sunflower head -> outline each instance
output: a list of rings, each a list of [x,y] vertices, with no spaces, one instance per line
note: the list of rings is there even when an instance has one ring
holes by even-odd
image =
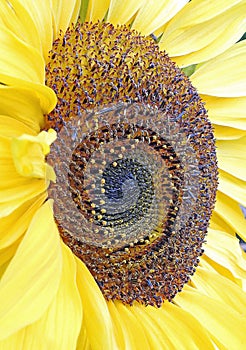
[[[63,240],[80,259],[84,261],[107,299],[118,299],[131,304],[136,300],[143,303],[160,306],[164,299],[171,300],[194,272],[203,251],[202,247],[206,234],[209,220],[214,203],[217,184],[217,169],[214,140],[211,125],[207,117],[205,108],[196,91],[187,78],[165,53],[159,51],[158,47],[151,37],[145,38],[125,26],[117,26],[98,22],[79,25],[70,29],[54,43],[46,69],[47,85],[53,88],[58,97],[58,103],[53,112],[46,117],[46,129],[53,127],[58,133],[58,139],[51,150],[48,160],[54,166],[58,181],[50,187],[49,193],[55,200],[55,217]]]

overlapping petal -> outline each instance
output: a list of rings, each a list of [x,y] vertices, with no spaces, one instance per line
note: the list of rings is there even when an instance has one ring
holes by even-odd
[[[83,337],[88,337],[89,343],[92,349],[99,350],[106,350],[115,349],[116,343],[112,323],[106,301],[105,300],[98,286],[90,273],[86,267],[83,262],[76,258],[77,264],[77,283],[81,298],[83,307],[83,325],[79,339],[79,345],[87,341]],[[95,324],[97,329],[97,332],[95,332]],[[84,327],[86,331],[86,334],[83,329]]]
[[[245,339],[246,318],[242,313],[235,310],[232,306],[217,300],[213,297],[204,294],[200,291],[190,290],[187,287],[182,292],[176,296],[175,301],[182,308],[187,311],[202,323],[204,328],[210,333],[212,338],[219,349],[233,349],[235,350],[244,348],[246,344]],[[211,278],[214,276],[211,273]]]
[[[246,124],[245,111],[246,103],[245,46],[244,42],[233,45],[245,31],[245,1],[234,0],[204,1],[200,0],[184,1],[143,1],[96,0],[82,1],[82,18],[95,21],[103,18],[112,23],[131,23],[134,28],[146,35],[156,31],[163,35],[159,46],[166,49],[181,66],[206,61],[199,65],[191,76],[192,81],[206,102],[211,120],[215,124],[220,172],[220,183],[214,215],[201,263],[190,283],[174,300],[175,304],[167,302],[159,309],[136,304],[130,307],[119,302],[106,302],[98,286],[86,267],[60,240],[50,203],[45,201],[48,183],[40,175],[40,164],[44,164],[45,153],[37,139],[37,135],[43,125],[43,115],[54,108],[56,101],[55,94],[45,86],[45,66],[52,43],[58,34],[77,19],[80,1],[50,0],[39,2],[28,0],[8,0],[0,4],[0,83],[0,148],[1,154],[0,177],[0,226],[3,231],[0,238],[0,299],[5,301],[0,308],[0,349],[76,349],[146,349],[213,349],[215,343],[219,349],[243,349],[245,345],[245,295],[242,291],[243,280],[246,280],[246,258],[234,236],[235,232],[245,237],[245,223],[238,202],[246,205],[245,171],[246,166],[244,153]],[[22,159],[19,153],[28,142],[28,150],[37,143],[41,150],[39,168],[28,177],[16,166],[16,159]],[[13,152],[13,139],[16,147]]]
[[[0,339],[3,339],[29,324],[37,320],[47,309],[57,292],[60,281],[62,263],[60,239],[56,226],[53,219],[53,213],[49,202],[47,202],[35,214],[29,227],[15,254],[2,277],[0,283],[0,298],[3,301],[0,306]]]
[[[233,97],[245,97],[246,89],[246,69],[245,65],[246,47],[246,43],[244,40],[237,43],[230,48],[225,52],[208,61],[200,66],[190,77],[192,82],[197,89],[199,93],[211,96],[232,98]]]
[[[242,36],[245,30],[246,19],[244,14],[246,9],[246,1],[230,0],[225,1],[221,0],[215,2],[210,0],[205,2],[202,0],[193,0],[186,5],[170,22],[165,29],[160,42],[160,48],[166,50],[171,57],[177,62],[179,66],[184,66],[205,61],[214,57],[220,54],[229,48]]]

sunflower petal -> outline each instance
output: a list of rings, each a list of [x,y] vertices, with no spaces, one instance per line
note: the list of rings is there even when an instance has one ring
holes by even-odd
[[[108,10],[109,6],[111,2],[110,0],[106,0],[102,1],[98,0],[87,0],[88,3],[86,8],[87,12],[86,17],[86,21],[90,21],[95,22],[98,20],[103,20]]]
[[[56,132],[51,128],[48,132],[43,131],[36,136],[24,134],[19,137],[12,139],[11,147],[13,158],[14,163],[17,171],[21,176],[35,178],[43,178],[47,180],[55,181],[56,177],[53,169],[50,165],[45,162],[45,156],[49,153],[50,149],[50,145],[56,138]]]
[[[37,320],[47,309],[52,300],[56,294],[59,285],[61,273],[61,256],[59,236],[53,218],[50,202],[47,202],[38,210],[33,219],[27,232],[18,248],[16,253],[9,264],[0,282],[0,299],[5,301],[0,306],[0,338],[2,339],[8,336],[29,324]]]
[[[31,83],[20,79],[2,74],[0,74],[0,98],[1,103],[0,108],[1,114],[4,114],[12,116],[19,120],[21,120],[36,130],[36,123],[39,123],[40,127],[43,126],[44,121],[43,114],[48,114],[55,107],[57,100],[55,92],[47,86],[40,84]],[[1,83],[5,85],[1,85]]]
[[[205,255],[212,261],[214,261],[227,269],[236,277],[240,279],[246,279],[246,261],[245,254],[240,247],[238,239],[231,235],[225,232],[211,229],[210,228],[207,238],[207,243],[205,247]]]
[[[236,311],[228,305],[212,298],[197,292],[184,290],[176,296],[175,301],[179,306],[186,310],[203,324],[204,328],[210,332],[214,340],[219,342],[227,349],[242,349],[246,346],[245,334],[246,320],[244,316]]]
[[[246,234],[245,229],[246,221],[241,209],[238,203],[231,198],[219,191],[218,190],[216,198],[216,202],[214,211],[225,221],[225,224],[231,226],[234,230],[234,232],[238,233],[246,242]]]
[[[245,28],[245,18],[244,14],[246,9],[246,4],[240,1],[220,0],[215,2],[210,0],[206,2],[200,0],[189,2],[170,22],[163,34],[160,43],[160,48],[166,50],[171,57],[181,66],[186,66],[195,63],[206,61],[222,53],[238,40],[243,35]]]
[[[77,20],[80,8],[81,0],[74,0],[70,1],[64,0],[63,1],[59,0],[52,0],[52,8],[53,16],[55,24],[55,29],[54,36],[55,38],[61,29],[64,33],[70,25],[77,22]]]
[[[20,241],[20,239],[17,239],[11,246],[5,247],[2,249],[0,249],[0,279],[1,279],[8,265],[15,253],[19,245]]]
[[[82,311],[80,295],[79,295],[76,284],[76,264],[73,256],[70,250],[62,243],[62,258],[63,265],[60,283],[56,296],[42,317],[37,321],[26,328],[26,332],[25,339],[23,343],[23,349],[30,349],[31,347],[42,350],[50,349],[59,350],[75,349],[82,321]]]
[[[197,267],[195,274],[191,278],[192,282],[200,293],[203,293],[208,296],[216,300],[221,301],[229,305],[240,314],[245,309],[246,301],[246,295],[239,286],[218,273],[199,267]]]
[[[153,318],[159,318],[159,323],[164,331],[168,334],[171,341],[173,345],[172,348],[175,349],[185,350],[188,349],[199,349],[203,348],[210,349],[214,349],[211,339],[208,333],[200,323],[192,315],[176,305],[172,303],[166,301],[158,311],[152,308],[149,308],[148,312],[151,313]],[[157,312],[159,315],[158,317]]]
[[[136,318],[132,312],[132,307],[127,305],[123,305],[122,302],[119,302],[115,301],[114,303],[119,315],[120,322],[126,330],[129,340],[128,344],[125,345],[125,348],[134,349],[146,349],[146,350],[150,349],[148,341],[145,334],[144,330],[141,326]],[[119,348],[122,348],[122,344],[119,344]]]
[[[1,157],[0,170],[0,177],[1,181],[0,186],[0,218],[7,216],[24,203],[42,193],[46,190],[47,185],[45,180],[39,179],[30,179],[20,176],[16,171],[13,161],[12,157],[11,152],[10,140],[1,136],[0,137],[0,151],[3,156]]]
[[[6,248],[11,245],[21,237],[26,231],[30,223],[32,218],[38,209],[44,202],[46,198],[46,193],[43,193],[38,197],[26,202],[15,210],[8,216],[4,217],[0,219],[1,234],[0,239],[0,249]]]
[[[145,2],[145,0],[125,0],[124,2],[120,0],[111,0],[110,3],[107,17],[107,21],[115,25],[118,24],[124,24],[128,22],[142,6]]]
[[[246,135],[245,131],[240,129],[233,128],[225,126],[217,125],[215,124],[213,125],[215,138],[217,140],[234,140],[239,139],[244,136]]]
[[[219,165],[221,169],[246,182],[246,160],[245,156],[246,144],[246,137],[243,137],[237,140],[225,141],[217,141],[216,145],[217,147],[217,154]]]
[[[147,1],[143,4],[139,10],[133,23],[132,28],[137,30],[143,35],[148,35],[156,31],[166,23],[173,17],[187,4],[188,0],[167,0],[165,1],[156,0],[152,1]]]
[[[214,123],[223,126],[227,126],[237,128],[242,130],[246,130],[246,117],[245,113],[246,107],[246,97],[230,98],[222,98],[211,96],[205,95],[201,95],[201,97],[206,104],[206,108],[208,109],[209,115],[210,120]]]
[[[92,276],[87,268],[83,263],[83,262],[76,258],[77,264],[77,283],[79,290],[82,302],[83,312],[83,325],[86,329],[86,332],[88,336],[91,347],[96,350],[106,350],[115,349],[115,341],[113,333],[113,327],[110,316],[108,308],[105,300],[100,290]],[[97,325],[97,331],[95,334],[95,325]]]
[[[239,179],[224,171],[220,169],[219,174],[219,184],[218,188],[219,190],[244,206],[246,206],[246,185],[245,181]]]
[[[0,28],[0,70],[2,74],[6,74],[20,79],[26,80],[31,82],[44,84],[45,80],[44,71],[45,64],[42,55],[38,51],[38,50],[25,43],[19,39],[10,31],[5,28]]]
[[[191,81],[201,94],[223,97],[240,97],[245,96],[246,86],[246,67],[245,63],[246,45],[245,40],[244,40],[234,45],[225,52],[203,64],[190,76]]]
[[[46,349],[60,350],[75,349],[77,341],[78,334],[80,330],[82,319],[82,315],[81,300],[76,285],[76,265],[71,251],[63,244],[63,267],[61,279],[57,294],[45,313],[39,320],[12,335],[0,343],[0,349],[13,349],[31,349],[48,350]],[[23,337],[23,332],[24,330],[25,336]]]
[[[20,1],[16,0],[9,1],[2,1],[0,8],[0,23],[8,29],[20,39],[24,41],[41,52],[42,47],[40,37],[38,31],[32,18],[26,8],[22,5]],[[29,29],[32,28],[32,30]]]
[[[46,59],[49,51],[51,49],[54,37],[53,38],[53,33],[52,16],[50,0],[44,0],[40,2],[29,0],[22,0],[22,3],[32,20],[35,25],[34,30],[38,32],[38,35],[41,41],[42,49],[44,58]],[[15,4],[19,1],[13,0],[8,0],[8,1],[16,12]],[[23,26],[26,26],[26,31],[30,31],[28,24],[24,20]]]
[[[122,318],[120,311],[117,307],[118,302],[116,301],[108,301],[108,306],[113,325],[115,337],[117,342],[118,348],[119,349],[135,349],[135,344],[131,331],[129,332],[126,323],[122,321],[123,316]],[[148,348],[148,344],[146,348],[147,350]]]
[[[132,311],[140,324],[143,328],[148,340],[151,349],[161,349],[165,350],[165,349],[169,350],[174,349],[170,338],[166,331],[162,329],[162,322],[161,315],[158,311],[160,310],[150,306],[146,307],[138,303],[134,303]],[[153,315],[154,312],[154,317]]]

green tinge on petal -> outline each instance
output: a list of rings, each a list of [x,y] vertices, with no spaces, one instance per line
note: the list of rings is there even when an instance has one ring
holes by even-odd
[[[107,21],[115,25],[120,24],[124,24],[128,22],[136,13],[141,7],[144,4],[145,0],[127,0],[123,1],[119,0],[111,0],[109,6],[108,14],[107,17]]]
[[[62,264],[60,240],[56,225],[53,219],[53,213],[50,202],[46,202],[36,213],[27,231],[14,256],[8,266],[0,282],[0,300],[5,301],[0,303],[0,339],[4,339],[24,327],[34,322],[44,314],[53,299],[57,293],[60,281]]]

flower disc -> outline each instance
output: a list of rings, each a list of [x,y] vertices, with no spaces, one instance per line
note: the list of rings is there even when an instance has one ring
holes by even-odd
[[[198,263],[214,203],[217,184],[217,166],[212,129],[202,102],[189,81],[168,57],[165,53],[161,52],[151,38],[142,37],[125,26],[115,28],[110,24],[96,23],[70,28],[64,36],[54,42],[47,69],[47,84],[54,89],[58,97],[58,103],[54,111],[47,117],[46,128],[53,127],[58,131],[58,139],[52,146],[48,161],[56,170],[57,180],[49,189],[49,194],[54,200],[54,212],[61,236],[74,253],[86,264],[107,299],[118,299],[130,304],[135,300],[147,304],[160,306],[164,299],[171,300],[189,279]]]

